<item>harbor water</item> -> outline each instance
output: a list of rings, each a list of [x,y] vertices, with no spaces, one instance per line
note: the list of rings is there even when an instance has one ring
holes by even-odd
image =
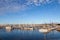
[[[21,30],[15,29],[9,32],[8,32],[4,29],[0,29],[0,40],[60,40],[60,32],[55,30],[48,32],[50,33],[45,33],[45,34],[41,32],[40,32],[37,30],[30,31],[26,30]]]

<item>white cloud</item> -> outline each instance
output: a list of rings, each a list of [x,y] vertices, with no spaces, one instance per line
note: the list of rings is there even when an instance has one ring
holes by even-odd
[[[27,3],[28,5],[33,4],[36,6],[41,6],[42,3],[42,5],[45,4],[53,2],[53,0],[27,0],[28,2]]]
[[[27,9],[30,5],[41,6],[42,3],[42,5],[45,4],[50,3],[54,0],[0,0],[0,12],[9,11],[7,10],[11,11],[15,11]],[[60,0],[57,1],[60,3]]]

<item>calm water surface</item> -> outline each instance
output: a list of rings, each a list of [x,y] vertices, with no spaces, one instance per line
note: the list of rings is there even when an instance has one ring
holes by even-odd
[[[17,30],[13,30],[10,32],[5,31],[5,29],[0,29],[0,40],[60,40],[60,32],[59,32],[55,30],[50,32],[46,34],[40,32],[36,30],[32,31],[28,31],[24,30],[26,31],[20,30],[15,29]]]

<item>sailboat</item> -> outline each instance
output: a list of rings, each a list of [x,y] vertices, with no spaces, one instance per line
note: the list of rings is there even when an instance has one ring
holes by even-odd
[[[46,33],[50,32],[52,29],[45,25],[43,28],[39,29],[39,32]]]
[[[49,29],[45,28],[41,28],[40,30],[39,28],[39,32],[41,32],[46,33],[51,31],[51,29],[47,28]]]

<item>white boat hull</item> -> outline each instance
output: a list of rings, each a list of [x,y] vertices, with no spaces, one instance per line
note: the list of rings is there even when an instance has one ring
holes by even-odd
[[[41,32],[45,33],[51,31],[48,29],[39,29],[39,32]]]

